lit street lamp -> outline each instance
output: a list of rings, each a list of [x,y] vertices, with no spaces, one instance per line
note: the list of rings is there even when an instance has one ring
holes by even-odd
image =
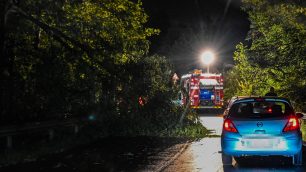
[[[201,58],[204,64],[207,65],[207,73],[209,73],[209,65],[214,61],[214,57],[215,57],[214,53],[213,53],[210,51],[205,51],[201,56]]]

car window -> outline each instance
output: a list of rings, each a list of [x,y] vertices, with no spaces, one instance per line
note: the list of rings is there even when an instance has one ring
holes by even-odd
[[[279,101],[259,101],[261,102],[256,101],[253,101],[249,102],[241,102],[233,104],[234,105],[230,108],[229,115],[230,117],[241,118],[265,118],[278,117],[287,116],[293,113],[291,106],[287,103]]]
[[[230,108],[233,103],[238,99],[236,98],[231,98],[228,102],[227,108]]]

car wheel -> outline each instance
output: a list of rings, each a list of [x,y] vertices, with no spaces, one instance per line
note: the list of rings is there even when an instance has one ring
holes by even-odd
[[[300,152],[292,157],[293,165],[302,165],[302,149]]]
[[[222,154],[222,161],[223,165],[232,165],[232,160],[233,162],[232,156],[227,155],[223,153]]]
[[[244,157],[234,157],[234,159],[236,162],[237,163],[240,165],[242,164],[244,159],[242,158]]]

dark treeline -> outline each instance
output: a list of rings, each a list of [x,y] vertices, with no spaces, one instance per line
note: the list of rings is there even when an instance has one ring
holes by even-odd
[[[279,96],[290,98],[298,110],[306,111],[306,42],[306,14],[305,1],[297,0],[288,1],[286,0],[243,0],[243,10],[248,13],[251,24],[249,33],[246,39],[249,45],[242,44],[238,44],[234,55],[235,67],[227,73],[226,93],[228,98],[235,95],[258,95],[262,96],[267,93],[270,87],[274,87]]]
[[[158,34],[159,30],[144,27],[148,17],[145,13],[140,2],[136,3],[128,0],[116,0],[112,1],[102,0],[95,1],[91,0],[62,0],[58,1],[48,0],[2,0],[0,8],[1,13],[0,19],[1,81],[0,122],[4,125],[54,119],[62,119],[68,115],[85,118],[90,115],[94,115],[93,119],[105,121],[110,125],[121,122],[134,127],[166,126],[177,121],[179,108],[170,103],[177,91],[171,81],[172,72],[171,67],[166,58],[156,55],[148,56],[149,42],[148,37]],[[144,104],[139,104],[140,96]]]

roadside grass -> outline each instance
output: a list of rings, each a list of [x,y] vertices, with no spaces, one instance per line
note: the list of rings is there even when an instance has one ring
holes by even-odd
[[[197,139],[203,138],[209,136],[209,135],[211,132],[204,127],[201,123],[195,123],[193,124],[188,124],[184,126],[180,126],[176,127],[169,131],[167,135],[163,135],[165,136],[174,137],[186,137],[190,138]]]
[[[84,122],[80,127],[79,133],[76,136],[71,130],[67,130],[67,128],[57,128],[55,131],[55,138],[50,141],[47,134],[43,132],[42,136],[37,136],[43,139],[32,141],[33,136],[21,136],[24,138],[19,141],[15,141],[12,149],[1,149],[0,166],[5,166],[28,162],[32,162],[43,157],[47,157],[51,155],[56,154],[86,145],[94,142],[98,140],[109,136],[126,137],[135,137],[144,136],[148,137],[179,138],[184,138],[192,140],[200,139],[206,137],[215,137],[210,130],[206,129],[199,121],[197,115],[193,111],[188,112],[181,124],[178,120],[181,114],[171,115],[172,118],[163,117],[162,119],[148,119],[147,117],[141,118],[115,118],[109,119],[105,122],[97,120]]]
[[[134,123],[136,124],[129,124],[126,122],[119,122],[123,125],[121,125],[116,128],[117,129],[110,132],[112,136],[129,136],[133,137],[138,136],[164,137],[173,137],[196,138],[202,138],[210,136],[212,132],[208,130],[199,122],[192,121],[186,118],[182,124],[172,121],[163,121],[160,125],[154,124],[150,121],[141,120],[137,122]]]
[[[209,130],[203,126],[200,122],[198,114],[195,110],[191,109],[185,109],[184,111],[186,112],[184,120],[180,123],[175,125],[175,127],[171,130],[170,131],[170,136],[175,137],[186,137],[196,139],[200,139],[206,137],[210,137],[212,133],[213,132]]]
[[[302,135],[303,141],[306,141],[306,120],[302,120],[301,128],[302,132]]]
[[[50,156],[91,144],[98,140],[113,135],[109,135],[96,124],[88,124],[83,126],[78,135],[73,135],[73,133],[66,132],[65,129],[59,129],[55,132],[55,136],[54,140],[50,141],[46,138],[37,142],[28,144],[21,144],[23,145],[12,149],[5,149],[1,151],[0,162],[0,167],[2,167],[19,164],[21,163],[34,162],[38,160],[44,159]],[[199,123],[189,123],[182,126],[178,126],[167,129],[161,130],[156,128],[154,132],[149,130],[140,132],[139,128],[137,128],[138,134],[129,137],[138,137],[145,136],[153,138],[157,137],[166,138],[184,138],[189,140],[193,140],[198,139],[209,136],[210,131],[208,130]],[[128,132],[124,133],[121,133],[116,136],[120,137],[127,137],[129,133]],[[136,132],[131,129],[130,132]]]

